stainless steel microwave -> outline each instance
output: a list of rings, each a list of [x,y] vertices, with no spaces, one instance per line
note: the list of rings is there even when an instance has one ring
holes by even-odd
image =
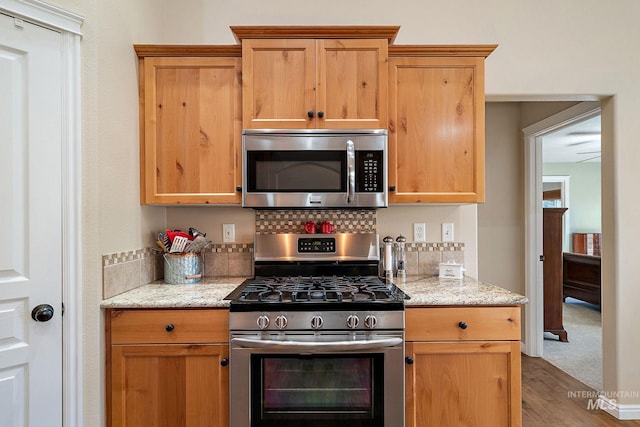
[[[383,129],[366,130],[244,130],[243,135],[243,171],[242,198],[244,207],[261,208],[379,208],[388,206],[387,175],[387,131]]]

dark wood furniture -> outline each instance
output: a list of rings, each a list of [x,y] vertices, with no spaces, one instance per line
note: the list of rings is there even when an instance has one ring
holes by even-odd
[[[568,342],[567,333],[563,326],[563,314],[562,310],[563,296],[563,252],[562,247],[563,225],[562,219],[567,208],[543,208],[543,252],[544,258],[543,269],[544,319],[544,331],[557,335],[562,342]]]
[[[569,297],[581,300],[599,306],[601,305],[601,257],[589,255],[573,253],[563,253],[563,298]]]

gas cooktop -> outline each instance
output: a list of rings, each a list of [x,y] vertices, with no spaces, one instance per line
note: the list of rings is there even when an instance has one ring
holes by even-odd
[[[377,234],[359,234],[336,233],[332,234],[259,234],[255,236],[254,267],[254,278],[245,281],[224,299],[230,300],[230,311],[280,311],[397,310],[403,310],[406,295],[392,283],[387,283],[378,276],[379,248],[379,238]]]
[[[230,311],[253,311],[302,310],[318,309],[327,310],[367,310],[371,309],[380,310],[394,310],[403,309],[407,295],[394,285],[386,283],[377,276],[305,276],[283,277],[258,277],[247,280],[224,299],[231,300]]]

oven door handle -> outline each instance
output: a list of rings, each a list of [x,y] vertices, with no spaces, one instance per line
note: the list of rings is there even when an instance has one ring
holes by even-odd
[[[392,338],[368,340],[341,341],[321,342],[314,342],[290,341],[267,340],[247,338],[233,338],[231,341],[232,346],[247,348],[278,349],[283,350],[308,351],[316,350],[325,351],[356,350],[373,350],[397,346],[403,342],[403,338]]]

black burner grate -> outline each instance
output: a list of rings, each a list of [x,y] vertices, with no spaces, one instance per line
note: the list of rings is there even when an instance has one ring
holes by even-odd
[[[239,297],[239,301],[248,302],[344,302],[397,301],[397,296],[393,288],[388,287],[380,278],[373,276],[356,276],[352,277],[344,276],[297,276],[295,277],[257,277],[248,282],[242,289]]]

